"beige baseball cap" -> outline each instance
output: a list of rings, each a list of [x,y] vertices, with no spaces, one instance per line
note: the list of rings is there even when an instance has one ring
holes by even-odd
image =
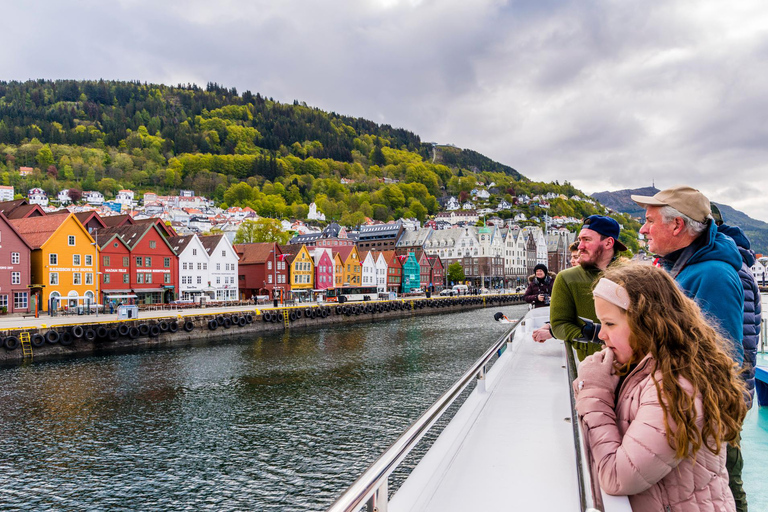
[[[706,224],[707,218],[711,214],[710,202],[707,197],[697,190],[689,186],[679,185],[661,191],[652,196],[631,195],[631,199],[641,206],[670,206],[694,220]]]

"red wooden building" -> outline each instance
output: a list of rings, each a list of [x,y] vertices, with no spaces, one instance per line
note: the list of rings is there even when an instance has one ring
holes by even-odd
[[[29,286],[31,282],[31,247],[27,242],[8,221],[4,214],[0,212],[0,308],[4,308],[7,313],[29,312]]]
[[[253,297],[268,295],[272,298],[284,297],[289,285],[289,275],[288,264],[277,243],[252,243],[250,244],[235,244],[234,248],[239,258],[238,267],[238,284],[241,296],[245,301]]]
[[[116,234],[130,251],[129,262],[129,283],[120,283],[122,289],[126,289],[122,286],[130,283],[129,293],[137,295],[137,301],[144,304],[161,303],[168,303],[177,298],[179,275],[178,257],[158,227],[153,223],[142,224],[128,225],[97,230],[98,243],[102,250],[113,249],[122,254],[122,250],[114,246],[114,242],[109,246],[102,245],[102,240],[110,239]]]

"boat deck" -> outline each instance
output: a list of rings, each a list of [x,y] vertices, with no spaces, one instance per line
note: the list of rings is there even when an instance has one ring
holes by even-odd
[[[393,512],[417,511],[516,510],[580,510],[569,396],[567,392],[568,380],[563,342],[553,339],[541,344],[533,342],[529,334],[547,319],[545,315],[541,321],[526,319],[526,323],[517,330],[514,341],[498,360],[488,376],[485,393],[474,391],[451,422],[390,502],[389,510]]]
[[[503,510],[578,511],[580,506],[568,379],[564,343],[553,338],[542,344],[532,341],[531,333],[548,319],[548,308],[531,312],[517,331],[513,342],[489,372],[485,391],[474,390],[449,424],[389,503],[389,512],[464,511],[468,510],[499,511]],[[613,509],[614,503],[606,503],[606,510],[625,510],[621,503]]]

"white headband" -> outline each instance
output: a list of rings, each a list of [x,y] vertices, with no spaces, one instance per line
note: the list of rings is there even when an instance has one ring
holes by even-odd
[[[625,288],[614,282],[605,278],[601,278],[598,282],[593,291],[593,296],[601,298],[625,310],[628,309],[630,302],[629,296]]]

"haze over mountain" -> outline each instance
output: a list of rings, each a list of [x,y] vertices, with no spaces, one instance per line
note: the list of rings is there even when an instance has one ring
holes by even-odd
[[[726,224],[741,227],[749,238],[752,244],[752,248],[755,252],[764,254],[768,253],[768,223],[752,218],[728,205],[717,202],[714,202],[719,208]],[[619,212],[625,213],[642,221],[644,216],[644,209],[631,199],[631,195],[640,195],[651,196],[660,191],[654,187],[645,187],[634,189],[626,189],[615,191],[607,191],[590,194],[592,197],[607,207]]]

